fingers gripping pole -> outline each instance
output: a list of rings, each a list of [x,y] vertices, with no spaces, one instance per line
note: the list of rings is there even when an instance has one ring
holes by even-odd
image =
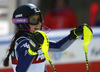
[[[83,38],[83,41],[84,39],[82,46],[83,44],[83,48],[85,52],[86,62],[86,64],[87,72],[89,72],[89,66],[88,61],[88,57],[87,50],[88,52],[87,47],[87,46],[91,41],[93,37],[93,35],[90,29],[85,25],[84,24],[83,31],[83,36],[82,34]]]
[[[47,60],[48,60],[50,64],[54,71],[55,72],[57,72],[52,62],[51,61],[51,60],[48,54],[49,46],[49,40],[47,35],[45,35],[47,34],[41,31],[37,31],[41,33],[44,38],[44,41],[40,48],[42,48],[42,50],[46,59]]]

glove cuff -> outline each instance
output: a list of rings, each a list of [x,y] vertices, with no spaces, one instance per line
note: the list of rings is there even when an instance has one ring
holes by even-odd
[[[33,52],[29,46],[28,53],[31,55],[37,55],[37,52]]]
[[[76,29],[75,27],[74,29],[70,31],[70,39],[77,39],[79,37],[76,33],[75,31]]]
[[[75,31],[77,29],[75,28],[74,27],[73,32],[77,39],[79,36],[80,35],[77,35]]]

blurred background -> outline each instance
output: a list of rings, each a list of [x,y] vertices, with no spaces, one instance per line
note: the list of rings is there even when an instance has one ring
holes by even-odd
[[[29,3],[32,3],[39,7],[43,15],[44,19],[44,25],[50,28],[51,30],[48,34],[50,40],[55,40],[55,41],[59,40],[59,39],[64,37],[69,34],[70,30],[75,27],[81,24],[86,23],[92,28],[94,33],[93,35],[94,37],[90,44],[89,43],[88,50],[89,64],[90,72],[100,72],[100,43],[99,45],[100,37],[100,0],[0,0],[0,72],[13,72],[12,67],[10,62],[10,66],[5,68],[3,65],[3,61],[5,58],[7,54],[6,52],[9,47],[10,43],[15,31],[16,31],[16,28],[12,22],[12,15],[14,11],[18,6]],[[85,55],[84,51],[82,47],[82,43],[83,41],[79,38],[65,51],[61,53],[49,53],[52,60],[57,70],[57,72],[86,72]],[[51,68],[47,61],[47,66],[48,72],[53,72]]]

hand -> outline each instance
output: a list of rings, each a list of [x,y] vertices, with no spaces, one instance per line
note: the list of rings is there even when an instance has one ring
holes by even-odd
[[[34,34],[37,41],[41,44],[43,44],[44,38],[40,32],[39,31],[35,31]]]
[[[29,44],[30,45],[29,50],[28,49],[29,54],[34,55],[36,55],[38,50],[39,50],[40,45],[43,43],[44,39],[44,38],[41,33],[40,33],[37,31],[35,31],[32,35],[30,39]]]
[[[86,26],[92,31],[90,32],[93,32],[91,28],[86,24],[83,24],[79,26],[70,31],[70,39],[75,39],[79,37],[79,36],[83,34],[83,27]]]

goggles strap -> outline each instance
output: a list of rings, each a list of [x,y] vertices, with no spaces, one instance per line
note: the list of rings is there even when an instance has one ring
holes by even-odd
[[[24,22],[24,24],[27,29],[19,29],[17,30],[26,31],[30,31],[35,32],[33,30],[29,29],[29,28]]]

